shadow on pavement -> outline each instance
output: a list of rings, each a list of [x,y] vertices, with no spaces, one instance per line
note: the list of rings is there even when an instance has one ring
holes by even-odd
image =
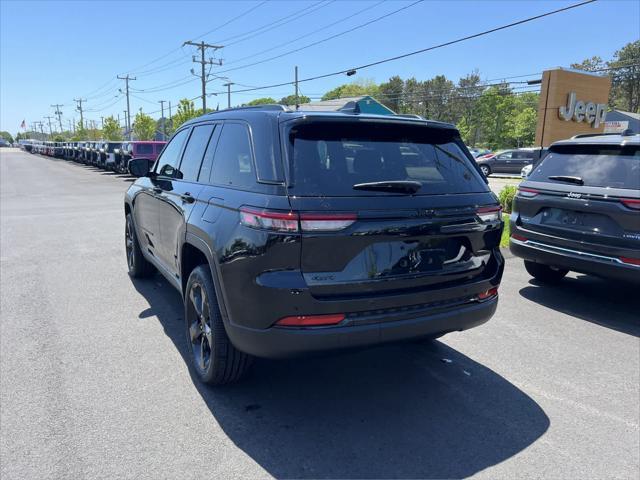
[[[538,304],[569,315],[634,336],[640,337],[640,312],[639,285],[602,279],[593,276],[581,275],[576,278],[567,277],[555,285],[547,285],[535,280],[530,280],[530,284],[520,290],[520,294],[525,298]]]
[[[544,411],[528,396],[498,374],[440,342],[425,344],[402,344],[325,357],[277,361],[257,360],[250,375],[241,384],[217,388],[205,387],[192,372],[194,384],[220,426],[235,444],[270,474],[278,478],[457,478],[466,477],[506,460],[534,443],[549,428],[549,420]],[[140,318],[156,317],[185,360],[189,364],[183,321],[181,296],[163,279],[157,276],[149,281],[134,281],[135,289],[148,300],[149,308],[140,313]]]

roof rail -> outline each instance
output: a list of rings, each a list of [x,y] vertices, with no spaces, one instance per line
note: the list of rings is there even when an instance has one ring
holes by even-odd
[[[583,134],[578,134],[571,137],[571,139],[575,139],[592,137],[599,136],[620,135],[620,133],[585,133]]]
[[[411,118],[423,120],[427,120],[425,118],[420,115],[416,114],[394,114],[394,116],[406,118]]]
[[[283,105],[277,104],[264,104],[260,105],[244,106],[230,108],[222,110],[210,112],[207,115],[211,115],[219,113],[240,110],[252,110],[275,111],[292,111],[288,107]]]

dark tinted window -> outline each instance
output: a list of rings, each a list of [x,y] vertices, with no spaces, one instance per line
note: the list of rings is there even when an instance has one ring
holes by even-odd
[[[137,144],[136,151],[137,155],[143,155],[152,154],[154,153],[153,148],[153,144]]]
[[[159,176],[172,177],[174,176],[178,165],[183,145],[189,132],[188,127],[175,134],[158,160],[157,170],[156,171]]]
[[[291,128],[288,137],[292,193],[299,195],[362,196],[389,195],[387,191],[355,190],[352,186],[362,183],[399,180],[419,181],[422,185],[417,195],[452,193],[487,192],[487,187],[480,175],[455,141],[455,132],[418,125],[353,122],[318,122]]]
[[[166,143],[167,142],[163,143],[154,144],[155,152],[157,154],[161,153],[161,152],[164,147]]]
[[[214,128],[213,124],[194,127],[184,151],[179,169],[175,176],[186,181],[197,181],[200,168],[206,148]]]
[[[252,187],[255,183],[255,176],[253,170],[253,157],[249,132],[248,128],[244,124],[225,123],[222,129],[215,153],[211,178],[212,183],[237,187]]]
[[[514,151],[513,154],[512,158],[517,159],[528,159],[533,158],[533,151]]]
[[[635,146],[622,148],[614,146],[560,146],[551,150],[529,176],[527,180],[565,184],[571,184],[557,179],[553,180],[548,177],[568,176],[581,178],[585,186],[605,187],[629,189],[640,189],[640,147]]]

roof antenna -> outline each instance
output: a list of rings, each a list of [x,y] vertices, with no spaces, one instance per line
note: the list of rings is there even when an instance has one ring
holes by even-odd
[[[298,77],[298,67],[296,64],[295,69],[295,79],[294,83],[295,87],[295,103],[296,111],[300,110],[299,109],[299,98]]]

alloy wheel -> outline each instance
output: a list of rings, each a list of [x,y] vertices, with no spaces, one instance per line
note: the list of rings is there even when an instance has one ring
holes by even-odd
[[[213,341],[213,335],[211,323],[209,303],[205,289],[202,284],[196,282],[190,287],[189,296],[190,307],[188,310],[188,337],[191,344],[191,348],[195,363],[202,372],[207,372],[211,361]]]

